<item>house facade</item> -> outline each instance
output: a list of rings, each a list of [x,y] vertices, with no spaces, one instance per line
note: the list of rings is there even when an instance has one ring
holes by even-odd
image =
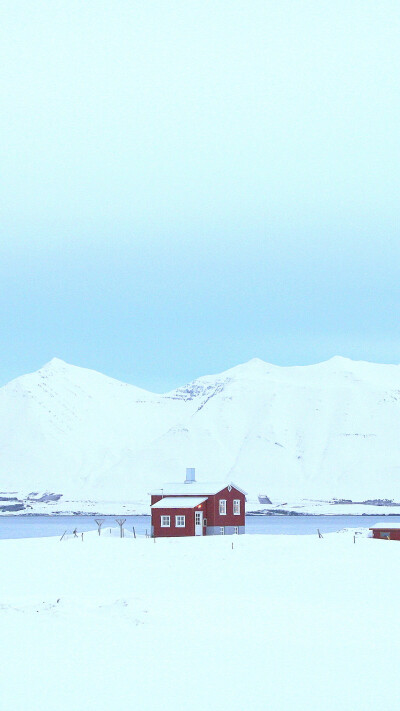
[[[196,482],[194,478],[194,470],[190,468],[187,472],[186,481],[182,484],[166,484],[161,488],[151,493],[152,536],[157,537],[170,537],[241,534],[245,533],[245,509],[246,493],[232,482]]]
[[[373,525],[369,530],[372,531],[372,536],[373,538],[393,540],[400,540],[400,523],[386,522],[382,523],[378,523]]]

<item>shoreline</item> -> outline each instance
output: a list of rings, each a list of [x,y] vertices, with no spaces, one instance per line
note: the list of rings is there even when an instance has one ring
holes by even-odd
[[[362,518],[371,517],[376,518],[377,516],[386,517],[391,516],[400,517],[400,513],[350,513],[311,513],[313,512],[302,513],[289,511],[275,512],[252,511],[245,513],[246,517],[292,518],[307,517],[322,517],[326,518],[335,517],[353,517]],[[52,513],[42,512],[12,513],[6,512],[4,513],[0,512],[0,518],[27,518],[42,517],[51,518],[74,517],[91,517],[98,516],[113,517],[118,516],[151,518],[151,514],[145,513],[112,513],[90,512],[56,512]]]

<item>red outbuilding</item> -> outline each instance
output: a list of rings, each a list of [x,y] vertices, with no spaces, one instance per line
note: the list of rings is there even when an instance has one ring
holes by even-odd
[[[151,493],[152,536],[157,537],[168,537],[237,534],[245,533],[245,509],[246,493],[232,482],[195,482],[195,469],[186,469],[186,481],[182,484],[166,484],[161,488]]]
[[[400,540],[400,523],[386,522],[388,523],[378,523],[373,525],[369,530],[372,530],[372,538],[395,540]]]

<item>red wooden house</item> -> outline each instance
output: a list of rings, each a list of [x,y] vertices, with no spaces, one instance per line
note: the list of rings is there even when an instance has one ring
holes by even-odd
[[[245,509],[246,493],[241,489],[231,482],[196,482],[194,476],[194,469],[187,469],[186,480],[183,484],[165,484],[162,488],[152,492],[151,497],[152,533],[153,537],[167,537],[207,535],[241,534],[245,532]]]
[[[400,523],[396,522],[389,522],[385,523],[378,523],[369,528],[372,532],[372,538],[395,540],[400,540]]]

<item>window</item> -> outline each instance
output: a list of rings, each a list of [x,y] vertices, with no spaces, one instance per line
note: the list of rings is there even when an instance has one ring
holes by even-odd
[[[175,526],[178,527],[185,527],[185,516],[183,515],[176,515],[175,518]]]
[[[237,500],[233,500],[233,514],[236,515],[240,515],[240,500],[236,499]]]
[[[236,525],[234,528],[234,534],[237,534],[235,535],[239,534],[239,529]]]
[[[225,535],[225,527],[220,527],[220,535]]]
[[[206,528],[207,524],[207,520],[205,517],[203,520],[203,526],[205,526]]]
[[[384,532],[383,530],[380,534],[380,538],[387,539],[391,540],[390,539],[390,532],[388,531]]]
[[[226,500],[219,500],[219,514],[222,515],[226,515]]]
[[[170,527],[170,516],[168,515],[162,515],[161,518],[161,527]]]

